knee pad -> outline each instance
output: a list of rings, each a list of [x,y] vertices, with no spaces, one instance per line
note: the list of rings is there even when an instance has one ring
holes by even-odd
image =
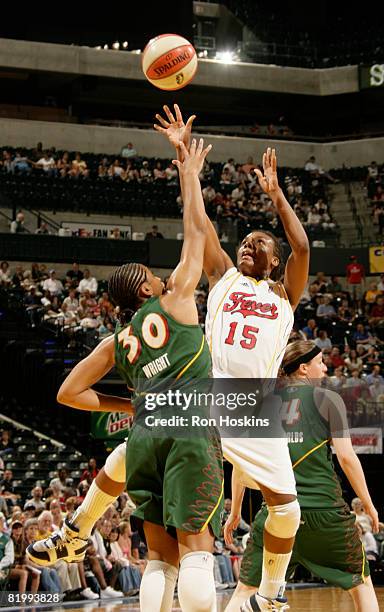
[[[104,466],[105,472],[110,479],[116,482],[126,482],[126,443],[124,442],[116,447],[112,453],[108,457]]]
[[[268,506],[268,516],[265,522],[265,528],[268,533],[278,538],[284,538],[286,539],[294,537],[300,524],[300,507],[297,499],[286,504],[272,506]]]

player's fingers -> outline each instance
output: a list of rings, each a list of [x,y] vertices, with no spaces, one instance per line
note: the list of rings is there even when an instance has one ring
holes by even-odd
[[[202,156],[204,160],[205,158],[208,154],[212,148],[212,145],[208,145],[202,152]]]
[[[202,153],[204,144],[204,140],[201,138],[200,137],[196,152],[199,157]]]
[[[254,169],[254,170],[258,178],[258,179],[260,183],[263,179],[264,181],[264,177],[261,171],[257,168]]]
[[[175,123],[175,119],[172,113],[167,105],[164,105],[163,108],[168,118],[171,123]]]
[[[188,157],[189,157],[190,154],[182,141],[179,141],[179,146],[181,150],[182,154],[184,157],[184,159]]]
[[[170,124],[159,114],[156,114],[155,116],[156,118],[162,126],[166,128],[169,127]]]
[[[267,162],[269,168],[271,164],[271,149],[269,146],[267,149]]]
[[[180,171],[180,169],[182,165],[180,161],[178,160],[172,160],[172,162]]]
[[[193,115],[189,117],[186,124],[186,128],[190,129],[192,128],[192,124],[194,120],[196,117],[196,115]]]
[[[272,149],[271,161],[271,165],[273,172],[276,172],[277,164],[276,154],[276,150],[274,149]]]
[[[262,160],[262,164],[264,172],[266,171],[267,167],[267,154],[265,153],[264,152]]]
[[[179,125],[179,127],[181,127],[183,123],[183,120],[181,112],[179,107],[178,104],[175,103],[174,105],[174,109],[176,117],[176,119]]]
[[[190,149],[190,153],[191,155],[195,155],[196,151],[196,139],[194,139],[196,138],[192,139],[192,141]]]
[[[153,124],[154,129],[162,133],[166,133],[166,128],[164,128],[156,124]]]

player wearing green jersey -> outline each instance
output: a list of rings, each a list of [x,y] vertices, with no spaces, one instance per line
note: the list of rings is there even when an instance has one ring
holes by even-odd
[[[379,610],[362,544],[359,537],[354,517],[343,498],[339,481],[332,462],[331,442],[335,450],[339,462],[353,489],[363,501],[366,512],[371,517],[374,530],[378,532],[378,516],[369,494],[360,462],[353,449],[349,435],[344,401],[337,393],[320,387],[315,383],[323,378],[327,369],[323,362],[321,350],[312,341],[297,341],[288,345],[283,360],[283,372],[287,377],[279,393],[282,399],[282,417],[288,437],[290,454],[295,475],[298,497],[301,509],[301,525],[297,533],[292,555],[286,576],[290,576],[299,563],[328,583],[350,591],[357,612],[375,612]],[[254,594],[261,580],[264,524],[267,517],[267,509],[263,506],[254,520],[241,567],[240,581],[226,612],[258,610],[254,601]],[[225,538],[228,543],[232,542],[232,532],[238,525],[244,488],[233,478],[232,509],[225,526]],[[248,596],[247,602],[241,605]]]
[[[182,609],[188,612],[210,612],[216,610],[212,552],[214,535],[218,535],[223,491],[222,459],[220,442],[217,433],[207,429],[206,435],[188,439],[154,436],[136,419],[127,439],[127,467],[121,461],[122,445],[108,458],[101,478],[97,477],[93,494],[82,510],[62,532],[29,547],[29,557],[42,565],[50,565],[55,557],[81,561],[85,541],[91,525],[122,490],[124,476],[127,481],[127,489],[137,506],[136,515],[143,520],[149,559],[141,584],[140,597],[141,609],[146,612],[171,610],[175,583],[179,572],[178,594]],[[114,337],[105,340],[70,373],[59,392],[58,401],[79,409],[109,411],[131,410],[130,402],[96,393],[91,387],[115,365],[124,379],[135,392],[133,401],[138,417],[143,413],[143,394],[156,390],[159,382],[207,377],[211,366],[209,351],[199,325],[194,290],[201,277],[206,233],[205,210],[198,176],[210,146],[203,150],[203,140],[197,145],[193,139],[189,153],[181,143],[184,161],[174,160],[185,185],[183,218],[184,240],[180,262],[168,281],[167,288],[147,267],[137,264],[126,264],[113,273],[109,283],[109,294],[119,310],[120,322]]]

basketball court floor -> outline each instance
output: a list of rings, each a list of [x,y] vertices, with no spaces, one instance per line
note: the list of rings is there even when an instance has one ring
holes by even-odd
[[[288,590],[287,595],[292,612],[331,612],[354,612],[354,608],[350,596],[340,589],[325,587],[303,588],[303,586]],[[124,598],[124,600],[117,600],[108,602],[104,601],[74,604],[69,602],[65,604],[55,606],[27,607],[23,607],[23,610],[33,610],[33,612],[106,612],[151,612],[149,611],[140,611],[139,603],[137,598],[132,599]],[[217,612],[223,612],[231,597],[232,591],[218,594],[217,601]],[[384,587],[378,587],[376,591],[379,602],[379,607],[384,610]],[[177,599],[175,599],[173,611],[181,611]],[[18,609],[16,608],[0,608],[4,612]]]

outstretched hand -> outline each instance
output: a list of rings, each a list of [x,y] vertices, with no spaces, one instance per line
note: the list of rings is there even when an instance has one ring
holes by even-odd
[[[193,121],[197,117],[194,115],[190,116],[185,124],[178,104],[174,104],[174,115],[167,105],[162,106],[167,117],[167,119],[163,118],[160,114],[156,114],[156,118],[160,124],[154,124],[155,129],[166,136],[171,144],[177,149],[179,154],[181,152],[180,143],[181,142],[185,145],[186,149],[189,149]]]
[[[179,145],[183,161],[177,160],[173,160],[173,164],[177,166],[180,174],[192,173],[198,176],[202,168],[207,155],[212,148],[212,144],[203,149],[204,141],[201,137],[197,146],[196,139],[192,139],[192,143],[189,152],[182,141]]]
[[[255,170],[260,186],[265,193],[269,195],[272,200],[276,199],[280,188],[278,184],[276,150],[268,147],[266,153],[263,154],[263,174],[257,167]]]

